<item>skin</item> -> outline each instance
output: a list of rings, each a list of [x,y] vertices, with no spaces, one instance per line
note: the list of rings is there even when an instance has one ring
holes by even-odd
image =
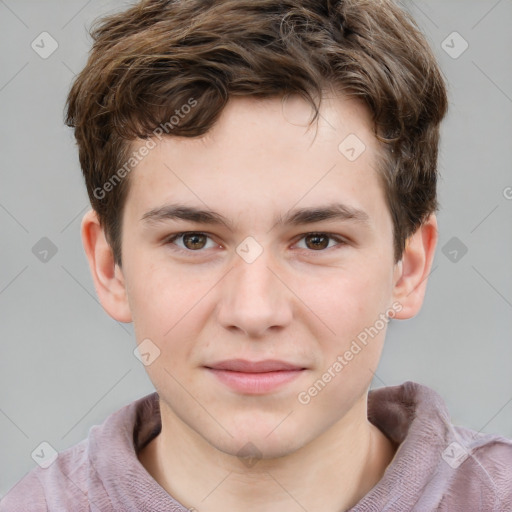
[[[82,220],[82,237],[98,296],[106,312],[117,321],[134,323],[137,344],[148,338],[160,349],[160,355],[145,368],[160,397],[162,432],[137,456],[150,475],[183,505],[204,512],[232,510],[261,511],[313,511],[346,510],[354,505],[380,480],[397,449],[367,418],[367,394],[384,345],[385,327],[307,404],[299,403],[297,394],[310,388],[349,347],[358,334],[399,303],[396,319],[412,318],[421,307],[437,241],[437,226],[434,214],[410,238],[400,263],[393,259],[393,226],[376,168],[381,148],[374,136],[369,112],[356,99],[324,97],[318,130],[305,128],[310,109],[303,100],[232,98],[215,126],[202,138],[163,137],[130,175],[131,185],[123,218],[122,269],[116,266],[95,212],[89,211]],[[252,396],[231,390],[202,366],[207,364],[234,357],[251,360],[280,359],[306,367],[296,379],[272,392]],[[326,220],[302,226],[276,225],[273,218],[299,207],[323,206],[336,201],[365,212],[368,221]],[[232,221],[234,229],[180,220],[146,224],[141,219],[145,212],[171,202],[212,209]],[[349,134],[356,134],[367,148],[355,161],[350,161],[337,148]],[[248,236],[255,238],[263,252],[250,264],[235,251]],[[237,455],[248,442],[259,452],[252,466]],[[182,237],[171,243],[168,236],[189,230],[209,236],[190,241]],[[308,235],[314,231],[342,237],[346,243],[321,238],[318,246]],[[135,150],[145,141],[134,141]]]

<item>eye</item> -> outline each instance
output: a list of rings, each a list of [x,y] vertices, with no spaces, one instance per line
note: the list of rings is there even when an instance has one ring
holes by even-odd
[[[336,245],[345,245],[347,242],[342,238],[338,236],[327,233],[317,232],[319,233],[309,233],[302,236],[301,240],[305,240],[307,250],[308,248],[316,252],[321,252],[326,249],[332,247],[329,247],[329,240],[333,240],[339,243]]]
[[[184,232],[182,233],[178,233],[166,239],[165,243],[171,243],[177,246],[179,250],[191,252],[198,252],[202,249],[206,248],[206,240],[210,237],[204,233],[198,232]],[[175,240],[183,239],[183,247],[175,243]]]
[[[205,233],[199,232],[181,232],[170,236],[165,241],[166,244],[172,244],[176,246],[176,250],[189,253],[196,252],[202,252],[201,250],[215,247],[216,244],[212,241],[213,245],[207,246],[207,240],[212,238]],[[334,246],[339,245],[347,245],[346,240],[341,237],[327,233],[320,232],[306,233],[298,241],[305,240],[305,250],[309,248],[309,252],[323,252],[327,249],[333,247],[333,245],[329,245],[329,240],[337,242]],[[182,245],[175,242],[181,241]],[[303,249],[304,247],[298,247]]]

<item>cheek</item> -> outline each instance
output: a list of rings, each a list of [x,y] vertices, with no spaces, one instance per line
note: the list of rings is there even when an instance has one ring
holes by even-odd
[[[367,327],[373,325],[380,315],[385,313],[388,308],[391,295],[391,288],[386,282],[391,280],[385,276],[380,276],[361,269],[360,271],[354,270],[343,272],[336,276],[331,276],[327,284],[319,290],[318,283],[309,282],[308,288],[304,288],[305,305],[329,328],[327,332],[332,335],[327,338],[332,338],[339,342],[350,340]]]
[[[333,421],[339,416],[339,411],[349,410],[356,398],[362,396],[370,385],[379,362],[388,323],[384,318],[388,310],[386,296],[375,281],[375,276],[360,279],[340,278],[326,289],[324,294],[316,294],[309,305],[321,319],[335,333],[329,332],[328,336],[318,336],[319,363],[308,384],[297,398],[299,403],[309,405],[320,411],[331,411],[330,416]]]
[[[149,250],[147,256],[141,251],[135,251],[130,262],[129,283],[129,289],[130,303],[133,309],[134,317],[140,325],[151,326],[152,330],[157,332],[161,335],[171,329],[174,324],[190,310],[201,292],[201,283],[188,272],[178,267],[173,267],[163,258],[156,258]]]
[[[328,335],[317,337],[320,355],[319,362],[312,380],[311,399],[314,395],[318,407],[327,407],[334,402],[341,408],[348,407],[347,397],[360,396],[370,384],[379,362],[388,323],[385,319],[385,315],[389,308],[390,289],[387,283],[389,276],[365,271],[372,266],[361,265],[360,269],[340,273],[337,278],[331,279],[321,294],[317,291],[310,295],[311,301],[308,305],[329,328],[322,331]],[[317,287],[311,285],[311,293]]]
[[[207,297],[213,283],[208,280],[195,277],[193,272],[181,270],[175,267],[171,269],[168,265],[158,265],[154,263],[145,267],[147,271],[138,273],[132,281],[131,292],[131,303],[134,309],[133,318],[135,335],[138,343],[148,338],[158,347],[161,356],[152,365],[145,367],[151,377],[161,374],[162,378],[168,380],[169,376],[164,373],[165,369],[174,375],[182,374],[189,367],[200,363],[198,352],[198,340],[204,337],[203,331],[211,313],[211,304]]]

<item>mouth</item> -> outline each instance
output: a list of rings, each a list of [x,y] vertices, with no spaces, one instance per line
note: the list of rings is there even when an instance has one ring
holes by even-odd
[[[209,365],[205,365],[205,369],[209,372],[222,383],[237,392],[245,394],[265,394],[279,389],[292,381],[301,375],[306,369],[305,367],[282,361],[274,360],[267,360],[254,362],[240,359],[235,359],[220,362]]]
[[[209,365],[205,367],[212,369],[248,373],[261,373],[281,371],[293,371],[305,369],[304,367],[290,363],[278,360],[265,360],[256,362],[240,359],[232,359],[223,361]]]

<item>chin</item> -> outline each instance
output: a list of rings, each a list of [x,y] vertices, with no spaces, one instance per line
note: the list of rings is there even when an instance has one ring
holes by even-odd
[[[275,440],[271,441],[264,436],[246,437],[237,437],[232,441],[215,446],[218,450],[231,456],[239,458],[241,462],[250,467],[254,465],[259,460],[265,460],[281,458],[286,456],[298,450],[301,446],[295,441],[284,444],[282,439],[277,442]]]
[[[271,459],[283,457],[298,450],[307,443],[303,426],[299,430],[291,423],[285,426],[284,423],[291,420],[288,418],[283,421],[284,415],[282,417],[255,425],[255,417],[250,421],[232,423],[227,429],[234,437],[225,436],[215,439],[207,439],[210,443],[219,450],[229,455],[238,457],[242,460],[246,459]]]

